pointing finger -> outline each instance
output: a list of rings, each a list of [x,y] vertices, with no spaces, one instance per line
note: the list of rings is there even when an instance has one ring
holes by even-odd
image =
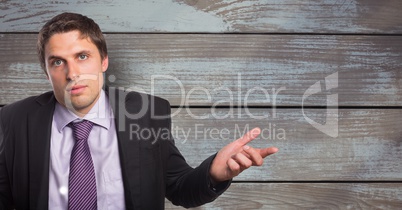
[[[241,146],[245,145],[254,139],[259,135],[261,131],[259,127],[255,128],[248,132],[242,137],[237,140],[237,142],[241,144]]]
[[[259,152],[262,158],[264,158],[268,156],[269,155],[276,153],[278,150],[278,148],[274,147],[270,147],[268,148],[258,149]]]

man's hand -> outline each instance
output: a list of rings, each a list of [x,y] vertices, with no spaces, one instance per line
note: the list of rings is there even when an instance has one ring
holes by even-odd
[[[210,169],[210,173],[212,180],[214,184],[231,179],[239,174],[244,170],[252,166],[261,166],[263,163],[263,158],[269,155],[276,153],[279,149],[275,147],[264,148],[262,149],[257,148],[253,148],[247,145],[247,144],[259,135],[261,131],[259,128],[254,128],[254,129],[245,134],[244,136],[227,145],[219,151],[213,161]]]

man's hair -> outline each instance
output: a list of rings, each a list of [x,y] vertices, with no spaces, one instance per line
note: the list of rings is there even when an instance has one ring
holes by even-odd
[[[71,31],[78,30],[81,34],[81,38],[89,38],[92,43],[97,47],[101,57],[101,60],[104,60],[107,56],[107,48],[105,39],[98,25],[91,19],[87,17],[80,14],[72,13],[63,13],[54,17],[44,25],[40,31],[38,36],[37,47],[37,52],[41,66],[46,74],[45,51],[45,46],[49,40],[54,34],[70,32]]]

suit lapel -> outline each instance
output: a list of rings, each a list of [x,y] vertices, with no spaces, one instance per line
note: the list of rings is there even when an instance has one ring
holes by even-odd
[[[131,109],[137,109],[138,105],[134,103],[137,101],[125,92],[114,88],[109,88],[105,90],[109,97],[109,101],[114,113],[115,118],[115,122],[118,140],[120,161],[121,163],[123,183],[125,192],[125,197],[126,209],[141,209],[140,177],[140,140],[135,138],[136,135],[130,136],[130,125],[139,124],[139,119],[129,119],[126,115],[126,111],[133,113]]]
[[[30,205],[30,209],[47,209],[48,207],[49,174],[49,165],[50,143],[52,121],[55,104],[55,99],[53,94],[48,93],[39,97],[37,101],[40,105],[38,109],[30,113],[28,117],[28,127],[29,163],[29,187]]]
[[[30,209],[48,209],[49,177],[49,165],[50,149],[51,129],[56,100],[52,93],[46,93],[38,98],[39,107],[28,116],[29,166],[30,166],[29,175],[29,183]],[[140,176],[140,139],[136,139],[134,135],[130,138],[130,125],[141,125],[140,119],[130,119],[126,117],[126,111],[133,113],[137,113],[137,109],[141,109],[142,105],[137,103],[142,101],[137,99],[137,97],[130,97],[123,91],[117,90],[109,87],[106,91],[114,113],[119,149],[119,153],[122,171],[123,185],[124,185],[126,209],[141,209]]]

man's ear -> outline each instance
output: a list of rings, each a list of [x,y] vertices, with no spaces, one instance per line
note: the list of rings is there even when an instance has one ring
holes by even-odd
[[[106,56],[102,61],[102,72],[105,72],[107,70],[108,66],[108,56]]]

